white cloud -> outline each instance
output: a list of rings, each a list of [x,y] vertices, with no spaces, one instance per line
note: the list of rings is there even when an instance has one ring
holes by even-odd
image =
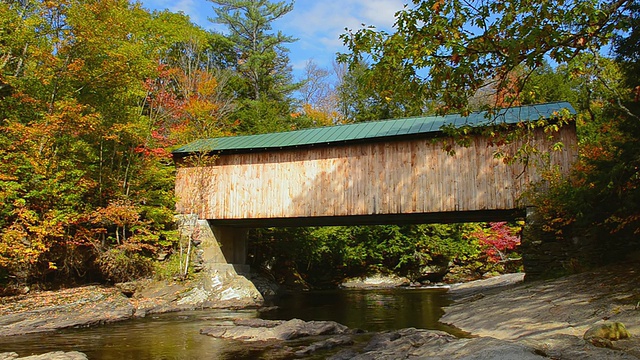
[[[403,0],[295,0],[293,11],[277,21],[273,23],[274,30],[280,30],[285,34],[300,39],[294,43],[289,45],[291,62],[295,70],[303,68],[307,60],[313,58],[321,67],[330,67],[336,53],[346,51],[339,36],[345,32],[345,28],[356,31],[364,25],[372,25],[379,29],[390,31],[395,20],[394,16],[396,12],[403,9]],[[190,16],[193,22],[207,29],[218,31],[224,31],[223,26],[210,23],[207,18],[215,16],[212,3],[206,0],[141,0],[145,7],[153,9],[168,9],[172,11],[181,11]]]
[[[174,12],[182,11],[186,14],[191,15],[195,14],[195,8],[196,8],[193,0],[180,0],[176,2],[169,2],[174,4],[169,8],[169,9]]]
[[[205,0],[141,0],[144,6],[151,9],[164,10],[166,9],[172,12],[181,12],[189,16],[192,22],[197,24],[205,28],[211,28],[211,24],[208,20],[208,16],[213,14],[211,3]]]
[[[368,26],[372,25],[379,29],[390,31],[395,20],[394,16],[397,11],[402,10],[404,5],[402,0],[349,0],[333,1],[297,0],[294,5],[294,10],[274,25],[285,33],[299,38],[299,41],[294,45],[302,51],[296,53],[292,51],[291,55],[295,62],[299,64],[301,57],[314,58],[322,66],[329,66],[334,57],[336,52],[345,51],[340,35],[346,32],[345,28],[356,31],[364,25]]]
[[[395,13],[398,11],[403,9],[403,1],[399,0],[360,0],[357,1],[362,9],[362,15],[368,25],[372,25],[387,30],[391,29],[395,21]]]

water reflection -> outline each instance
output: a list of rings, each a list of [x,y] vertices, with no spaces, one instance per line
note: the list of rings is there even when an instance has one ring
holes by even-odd
[[[249,347],[242,342],[217,339],[199,334],[201,328],[212,325],[230,323],[235,318],[252,318],[259,315],[255,310],[232,311],[218,310],[202,310],[149,316],[145,318],[90,328],[65,330],[42,334],[8,337],[0,337],[0,352],[17,352],[21,357],[53,351],[80,351],[86,353],[90,359],[100,360],[189,359],[273,359],[273,349]],[[353,328],[375,331],[413,327],[451,331],[437,321],[443,313],[442,307],[450,303],[442,289],[394,289],[390,290],[340,290],[288,294],[277,300],[278,310],[261,314],[261,318],[288,320],[294,318],[306,320],[333,320]]]
[[[229,322],[234,318],[255,317],[255,311],[214,311],[216,310],[156,315],[143,319],[139,319],[90,328],[65,330],[48,333],[0,338],[0,352],[13,351],[23,356],[61,350],[66,351],[82,351],[91,359],[114,360],[162,359],[258,359],[261,351],[254,349],[249,351],[241,342],[221,340],[198,334],[202,327]]]
[[[303,320],[333,320],[353,328],[358,328],[369,331],[378,331],[411,327],[442,330],[450,330],[438,321],[443,314],[442,308],[450,303],[445,289],[385,289],[383,290],[335,290],[315,292],[292,293],[284,296],[277,300],[278,309],[261,315],[265,319],[284,319],[299,318]]]

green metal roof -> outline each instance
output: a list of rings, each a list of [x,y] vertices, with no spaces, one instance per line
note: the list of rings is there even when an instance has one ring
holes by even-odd
[[[478,112],[463,116],[455,114],[440,116],[429,116],[377,121],[298,130],[286,132],[244,136],[227,137],[208,139],[200,139],[181,147],[172,153],[179,155],[184,155],[195,152],[256,151],[305,146],[322,145],[393,137],[434,133],[441,132],[442,126],[451,125],[456,127],[469,126],[481,126],[493,124],[514,124],[519,122],[553,118],[563,110],[567,110],[572,114],[576,113],[572,106],[567,102],[557,102],[552,103],[515,107],[501,110],[488,117],[486,112]]]

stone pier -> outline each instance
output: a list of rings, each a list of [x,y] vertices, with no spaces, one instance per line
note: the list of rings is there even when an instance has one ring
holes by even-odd
[[[192,215],[184,215],[177,218],[182,236],[187,236],[195,247],[194,254],[200,270],[199,296],[206,296],[215,308],[221,303],[228,305],[241,307],[262,305],[264,299],[252,282],[247,279],[250,273],[250,269],[246,262],[246,254],[248,229],[228,227],[212,227],[207,220],[201,220]]]

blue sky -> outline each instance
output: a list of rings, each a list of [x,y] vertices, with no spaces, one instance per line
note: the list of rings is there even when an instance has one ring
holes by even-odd
[[[289,44],[291,64],[294,69],[294,73],[298,78],[307,61],[312,59],[322,67],[330,69],[336,53],[345,51],[339,36],[347,28],[356,30],[361,28],[362,24],[373,25],[379,29],[390,30],[394,21],[394,13],[403,8],[404,0],[296,0],[292,11],[273,24],[274,30],[281,30],[284,34],[300,39],[293,43]],[[204,28],[222,32],[222,28],[207,19],[214,16],[213,3],[206,0],[140,0],[144,7],[153,10],[162,10],[167,9],[173,12],[181,11],[190,16],[191,20]]]

